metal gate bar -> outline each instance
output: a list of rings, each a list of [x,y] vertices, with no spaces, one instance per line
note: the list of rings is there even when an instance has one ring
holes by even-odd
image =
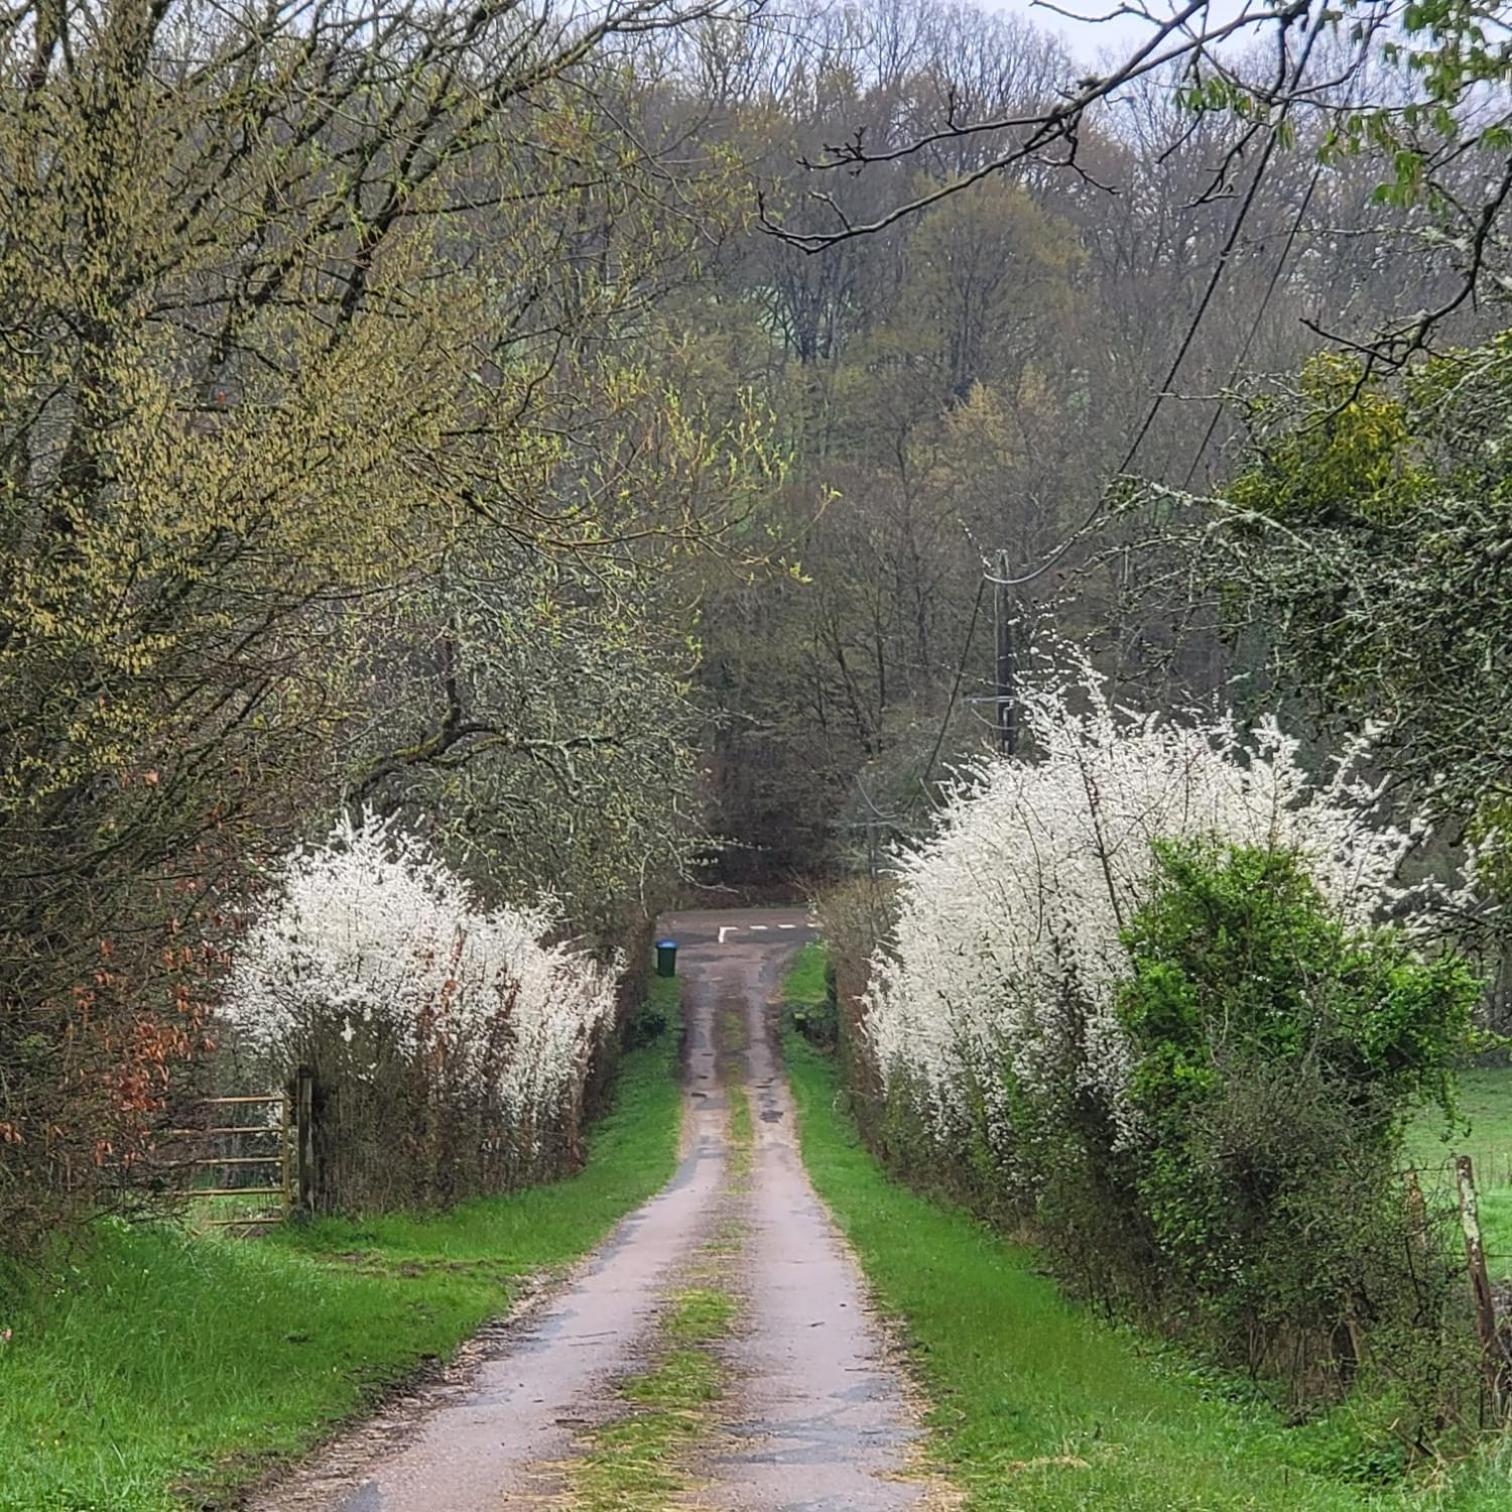
[[[262,1168],[277,1175],[278,1184],[255,1187],[216,1187],[191,1189],[190,1198],[279,1198],[279,1210],[276,1215],[258,1214],[207,1220],[207,1226],[234,1228],[283,1222],[293,1207],[292,1137],[289,1096],[284,1093],[238,1095],[203,1099],[198,1106],[206,1108],[277,1106],[279,1114],[278,1124],[254,1125],[215,1124],[203,1129],[172,1131],[185,1136],[235,1138],[277,1136],[276,1153],[197,1157],[186,1163],[194,1169]]]

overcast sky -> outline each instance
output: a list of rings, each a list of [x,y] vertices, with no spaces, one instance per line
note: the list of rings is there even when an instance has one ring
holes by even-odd
[[[1102,21],[1093,20],[1079,21],[1028,0],[975,0],[984,9],[1027,17],[1037,25],[1060,35],[1078,60],[1092,65],[1107,51],[1123,57],[1151,36],[1152,26],[1137,17],[1118,16]],[[1091,18],[1102,16],[1117,9],[1119,0],[1056,0],[1061,9]],[[1213,20],[1219,22],[1240,12],[1244,0],[1215,0],[1210,9]],[[1173,7],[1160,0],[1150,0],[1150,9],[1154,15],[1167,14]]]
[[[1078,22],[1026,0],[977,0],[983,9],[1024,16],[1040,27],[1060,34],[1077,57],[1091,63],[1105,50],[1114,49],[1124,53],[1148,36],[1150,27],[1134,18],[1118,17],[1102,23]],[[1103,5],[1094,0],[1087,4],[1076,4],[1069,1],[1063,8],[1094,16],[1114,8],[1114,4]]]

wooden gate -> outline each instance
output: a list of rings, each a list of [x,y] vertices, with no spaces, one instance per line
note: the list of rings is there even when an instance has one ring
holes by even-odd
[[[295,1132],[289,1097],[285,1092],[209,1098],[198,1104],[206,1119],[203,1127],[173,1131],[202,1143],[184,1163],[190,1168],[190,1199],[216,1203],[216,1215],[203,1220],[206,1226],[233,1227],[279,1223],[289,1216],[295,1202]],[[254,1204],[247,1212],[229,1213],[225,1211],[234,1201]],[[212,1184],[202,1186],[199,1181],[208,1175]]]

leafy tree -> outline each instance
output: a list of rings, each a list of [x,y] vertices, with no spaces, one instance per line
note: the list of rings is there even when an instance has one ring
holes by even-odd
[[[1221,608],[1221,624],[1229,636],[1266,644],[1268,676],[1325,731],[1374,723],[1400,788],[1494,849],[1504,845],[1512,780],[1512,706],[1500,691],[1511,672],[1512,630],[1502,584],[1512,544],[1512,479],[1507,460],[1512,411],[1512,342],[1501,335],[1483,346],[1443,355],[1394,380],[1368,373],[1354,358],[1319,357],[1294,382],[1258,387],[1244,403],[1248,445],[1236,474],[1209,507],[1181,518],[1177,531]]]
[[[705,717],[689,695],[688,682],[697,653],[690,633],[679,642],[672,628],[690,623],[690,612],[629,564],[540,559],[507,540],[488,551],[477,541],[450,554],[442,570],[393,597],[383,631],[367,616],[358,628],[366,717],[354,752],[348,796],[405,816],[410,828],[423,830],[486,895],[503,901],[554,894],[572,925],[616,944],[628,908],[654,914],[666,885],[689,866],[702,831],[696,759]]]
[[[701,256],[728,201],[730,164],[708,157],[664,169],[676,126],[627,130],[622,113],[638,107],[609,46],[698,13],[631,0],[568,16],[552,7],[292,4],[233,9],[112,0],[95,6],[16,6],[0,22],[0,685],[0,1230],[13,1243],[119,1171],[172,1090],[171,1066],[196,1048],[222,915],[247,870],[339,795],[364,696],[360,659],[339,655],[355,613],[436,572],[456,542],[481,528],[543,558],[615,555],[648,567],[655,541],[683,544],[719,531],[729,494],[686,481],[720,473],[749,438],[710,439],[667,397],[668,381],[614,345]],[[116,1088],[134,1044],[154,1046],[143,1074]]]

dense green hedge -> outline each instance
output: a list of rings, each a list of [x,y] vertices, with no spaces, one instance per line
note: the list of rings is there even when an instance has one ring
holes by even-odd
[[[961,1100],[966,1112],[947,1126],[923,1124],[919,1089],[894,1082],[870,1121],[880,1150],[902,1169],[947,1188],[1002,1226],[1028,1231],[1077,1292],[1150,1317],[1257,1372],[1287,1380],[1297,1399],[1336,1393],[1369,1370],[1420,1420],[1439,1412],[1466,1380],[1461,1287],[1433,1216],[1412,1210],[1401,1174],[1405,1123],[1427,1103],[1452,1116],[1453,1066],[1469,1044],[1480,983],[1456,955],[1419,953],[1401,928],[1352,929],[1324,899],[1296,856],[1281,851],[1204,843],[1158,844],[1155,886],[1121,931],[1130,966],[1114,997],[1123,1042],[1122,1095],[1115,1098],[1087,1079],[1088,1045],[1076,1041],[1075,982],[1068,978],[1063,1022],[1073,1026],[1058,1056],[1036,1058],[1029,1076],[1004,1044],[993,1081],[981,1077]]]

